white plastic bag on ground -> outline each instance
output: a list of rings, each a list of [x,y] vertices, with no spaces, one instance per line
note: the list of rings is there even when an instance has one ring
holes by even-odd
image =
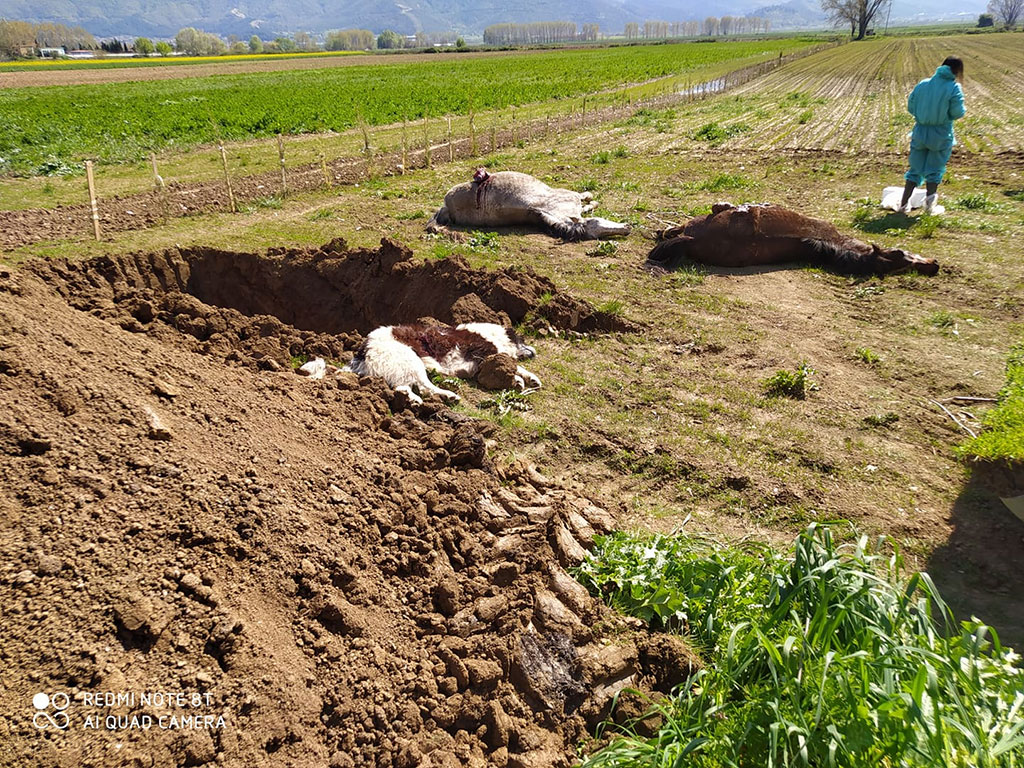
[[[902,199],[904,187],[891,186],[883,189],[882,197],[880,207],[895,211],[899,210]],[[924,206],[926,197],[926,189],[922,187],[917,187],[913,192],[909,201],[912,209],[921,208]]]

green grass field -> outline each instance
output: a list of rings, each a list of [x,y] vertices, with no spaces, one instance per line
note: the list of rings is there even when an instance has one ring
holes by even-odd
[[[320,70],[270,72],[164,81],[11,89],[0,92],[0,123],[6,127],[0,138],[0,171],[34,175],[62,168],[88,157],[107,164],[134,161],[151,151],[275,135],[343,131],[362,121],[374,126],[425,117],[481,111],[579,95],[683,73],[696,72],[719,63],[763,61],[808,45],[797,38],[772,41],[627,47],[590,50],[565,50],[509,57],[481,57],[435,62],[404,63],[400,61]]]

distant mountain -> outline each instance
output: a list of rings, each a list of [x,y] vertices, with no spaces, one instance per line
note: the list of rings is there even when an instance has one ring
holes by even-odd
[[[602,32],[621,33],[626,23],[648,20],[682,21],[729,14],[750,14],[769,17],[775,29],[822,26],[826,23],[817,0],[791,0],[775,5],[764,5],[764,0],[714,0],[704,3],[692,0],[454,0],[216,0],[4,0],[3,17],[34,22],[55,22],[82,26],[97,36],[130,36],[171,37],[182,27],[191,26],[222,35],[234,34],[245,40],[254,33],[265,39],[302,30],[315,33],[333,29],[356,27],[380,32],[387,27],[403,34],[452,31],[473,36],[492,23],[560,20],[599,24]],[[984,11],[986,0],[895,0],[892,19],[954,18],[958,13],[970,18]]]

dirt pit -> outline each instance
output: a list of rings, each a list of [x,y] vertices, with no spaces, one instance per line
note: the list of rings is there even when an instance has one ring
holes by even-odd
[[[0,634],[1,689],[0,764],[15,766],[566,766],[623,686],[663,690],[680,679],[679,659],[693,656],[607,611],[567,574],[597,533],[613,526],[613,514],[553,483],[532,467],[494,465],[494,428],[429,402],[413,413],[380,382],[346,375],[316,383],[294,375],[286,364],[295,353],[340,356],[379,323],[418,319],[542,321],[579,332],[617,328],[617,323],[527,272],[476,272],[457,260],[414,264],[407,250],[386,241],[379,250],[349,252],[338,242],[316,251],[255,255],[195,250],[66,264],[40,264],[0,275]]]
[[[283,250],[260,254],[194,248],[113,258],[102,257],[82,262],[38,263],[29,268],[58,290],[73,306],[116,321],[127,330],[167,336],[152,325],[154,320],[195,338],[194,351],[243,360],[288,362],[293,355],[313,354],[336,358],[356,348],[365,334],[378,326],[430,319],[446,323],[493,322],[505,325],[525,323],[579,333],[631,330],[628,321],[599,311],[559,290],[551,281],[530,271],[507,269],[496,272],[473,269],[461,257],[415,263],[410,250],[388,239],[376,250],[349,250],[341,238],[315,250]]]

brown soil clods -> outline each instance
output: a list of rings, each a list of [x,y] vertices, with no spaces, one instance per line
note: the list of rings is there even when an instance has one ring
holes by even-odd
[[[522,322],[552,293],[564,310],[543,320],[564,329],[598,330],[616,323],[528,272],[476,272],[457,260],[415,265],[397,244],[351,253],[337,243],[317,251],[260,256],[196,250],[34,267],[0,278],[0,605],[4,611],[0,655],[5,671],[0,706],[13,715],[0,724],[0,763],[5,765],[128,766],[568,766],[577,743],[607,712],[613,695],[626,686],[661,688],[677,679],[680,652],[609,613],[565,572],[612,521],[610,514],[552,482],[531,466],[495,467],[486,450],[494,428],[430,403],[411,411],[380,382],[340,374],[315,383],[288,373],[288,356],[313,353],[338,358],[376,324],[429,317],[455,323],[460,302]],[[67,730],[34,726],[33,695],[67,693]]]

